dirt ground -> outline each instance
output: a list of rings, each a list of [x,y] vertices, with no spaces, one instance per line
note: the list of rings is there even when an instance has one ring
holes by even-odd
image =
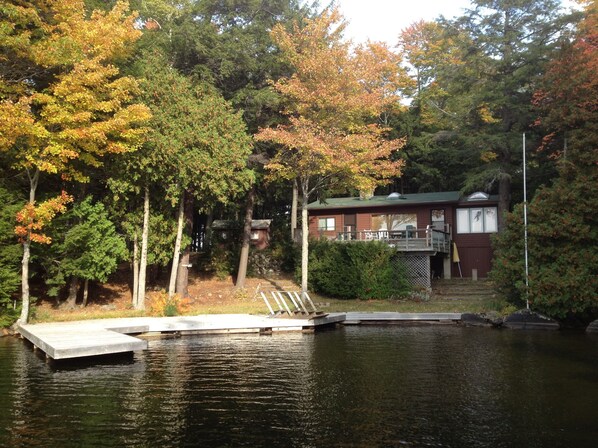
[[[122,274],[101,285],[91,285],[88,303],[86,307],[81,307],[81,298],[78,299],[77,307],[69,310],[54,299],[46,298],[37,301],[35,308],[34,321],[86,319],[87,318],[144,315],[158,315],[164,307],[160,305],[160,300],[165,300],[165,293],[167,285],[158,284],[149,286],[146,293],[146,312],[141,312],[132,309],[132,298],[128,275]],[[298,288],[291,279],[282,277],[272,278],[247,278],[244,290],[240,291],[236,289],[232,277],[222,280],[215,277],[209,277],[189,274],[189,297],[182,301],[182,311],[189,313],[267,313],[266,308],[260,296],[258,291],[274,288],[293,289]]]

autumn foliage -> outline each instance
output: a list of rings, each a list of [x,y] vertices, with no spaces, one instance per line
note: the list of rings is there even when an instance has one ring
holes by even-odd
[[[304,27],[294,26],[290,32],[280,25],[272,30],[273,39],[296,72],[290,77],[280,79],[273,86],[284,98],[284,112],[288,118],[288,122],[275,128],[262,129],[255,138],[260,141],[271,141],[280,145],[281,149],[267,166],[272,176],[285,179],[303,178],[302,184],[312,181],[310,192],[320,187],[320,181],[343,184],[362,189],[372,189],[378,181],[399,174],[403,162],[389,159],[391,154],[402,147],[405,141],[387,139],[387,129],[379,123],[379,117],[384,111],[397,103],[397,92],[400,86],[409,82],[399,66],[400,59],[383,44],[373,43],[352,48],[350,43],[342,40],[343,21],[338,9],[325,10],[317,19],[307,20]]]
[[[45,244],[51,244],[51,238],[41,232],[44,226],[50,222],[56,215],[66,211],[66,205],[73,201],[73,197],[62,191],[61,195],[43,202],[37,205],[34,203],[27,203],[23,209],[17,213],[16,218],[18,224],[15,228],[15,233],[22,242],[28,238],[34,242]]]

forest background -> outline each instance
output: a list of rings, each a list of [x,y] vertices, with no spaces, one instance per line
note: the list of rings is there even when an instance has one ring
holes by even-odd
[[[248,222],[252,217],[273,219],[280,247],[289,248],[291,204],[299,186],[306,200],[375,189],[376,194],[461,190],[464,194],[479,190],[500,195],[500,218],[493,275],[498,288],[516,304],[527,298],[538,309],[554,317],[595,316],[598,311],[598,178],[597,85],[598,7],[595,1],[581,2],[580,13],[565,13],[555,0],[478,0],[459,18],[416,23],[398,33],[395,49],[376,43],[354,46],[342,39],[343,23],[334,7],[324,8],[292,0],[188,0],[78,1],[4,1],[0,6],[0,309],[3,324],[29,319],[29,302],[46,295],[73,307],[78,294],[86,301],[94,282],[104,282],[123,262],[130,266],[133,307],[143,309],[147,284],[158,281],[170,266],[169,295],[186,293],[191,249],[208,248],[209,235],[192,247],[193,222],[224,218]],[[529,289],[525,284],[521,203],[523,199],[521,134],[527,137],[530,265]],[[357,154],[354,145],[341,148],[353,163],[338,169],[339,135],[357,137],[368,150]],[[207,265],[214,270],[247,270],[215,249]],[[326,162],[307,166],[296,157],[326,147],[316,155]],[[367,92],[378,92],[379,102],[354,94],[365,86]],[[286,137],[299,130],[311,146]],[[344,79],[325,70],[341,66]],[[271,133],[277,130],[287,132],[284,140]],[[239,245],[248,248],[247,231]],[[309,79],[335,80],[310,84]]]

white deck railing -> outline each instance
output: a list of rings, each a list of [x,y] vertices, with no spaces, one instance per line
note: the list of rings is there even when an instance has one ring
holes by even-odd
[[[426,228],[422,229],[392,230],[369,230],[346,232],[340,232],[337,236],[337,241],[382,241],[396,248],[401,251],[431,251],[449,253],[451,240],[449,233],[435,229],[430,226]]]

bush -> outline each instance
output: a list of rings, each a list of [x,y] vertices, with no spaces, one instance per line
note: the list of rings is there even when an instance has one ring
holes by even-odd
[[[177,293],[173,297],[169,298],[168,293],[163,290],[152,295],[149,300],[149,310],[152,315],[167,317],[177,316],[187,311],[189,305],[189,301],[180,297]]]
[[[309,273],[310,288],[317,292],[343,299],[385,299],[407,295],[410,289],[400,262],[396,257],[396,251],[387,245],[376,241],[366,242],[340,243],[323,240],[310,242]]]

